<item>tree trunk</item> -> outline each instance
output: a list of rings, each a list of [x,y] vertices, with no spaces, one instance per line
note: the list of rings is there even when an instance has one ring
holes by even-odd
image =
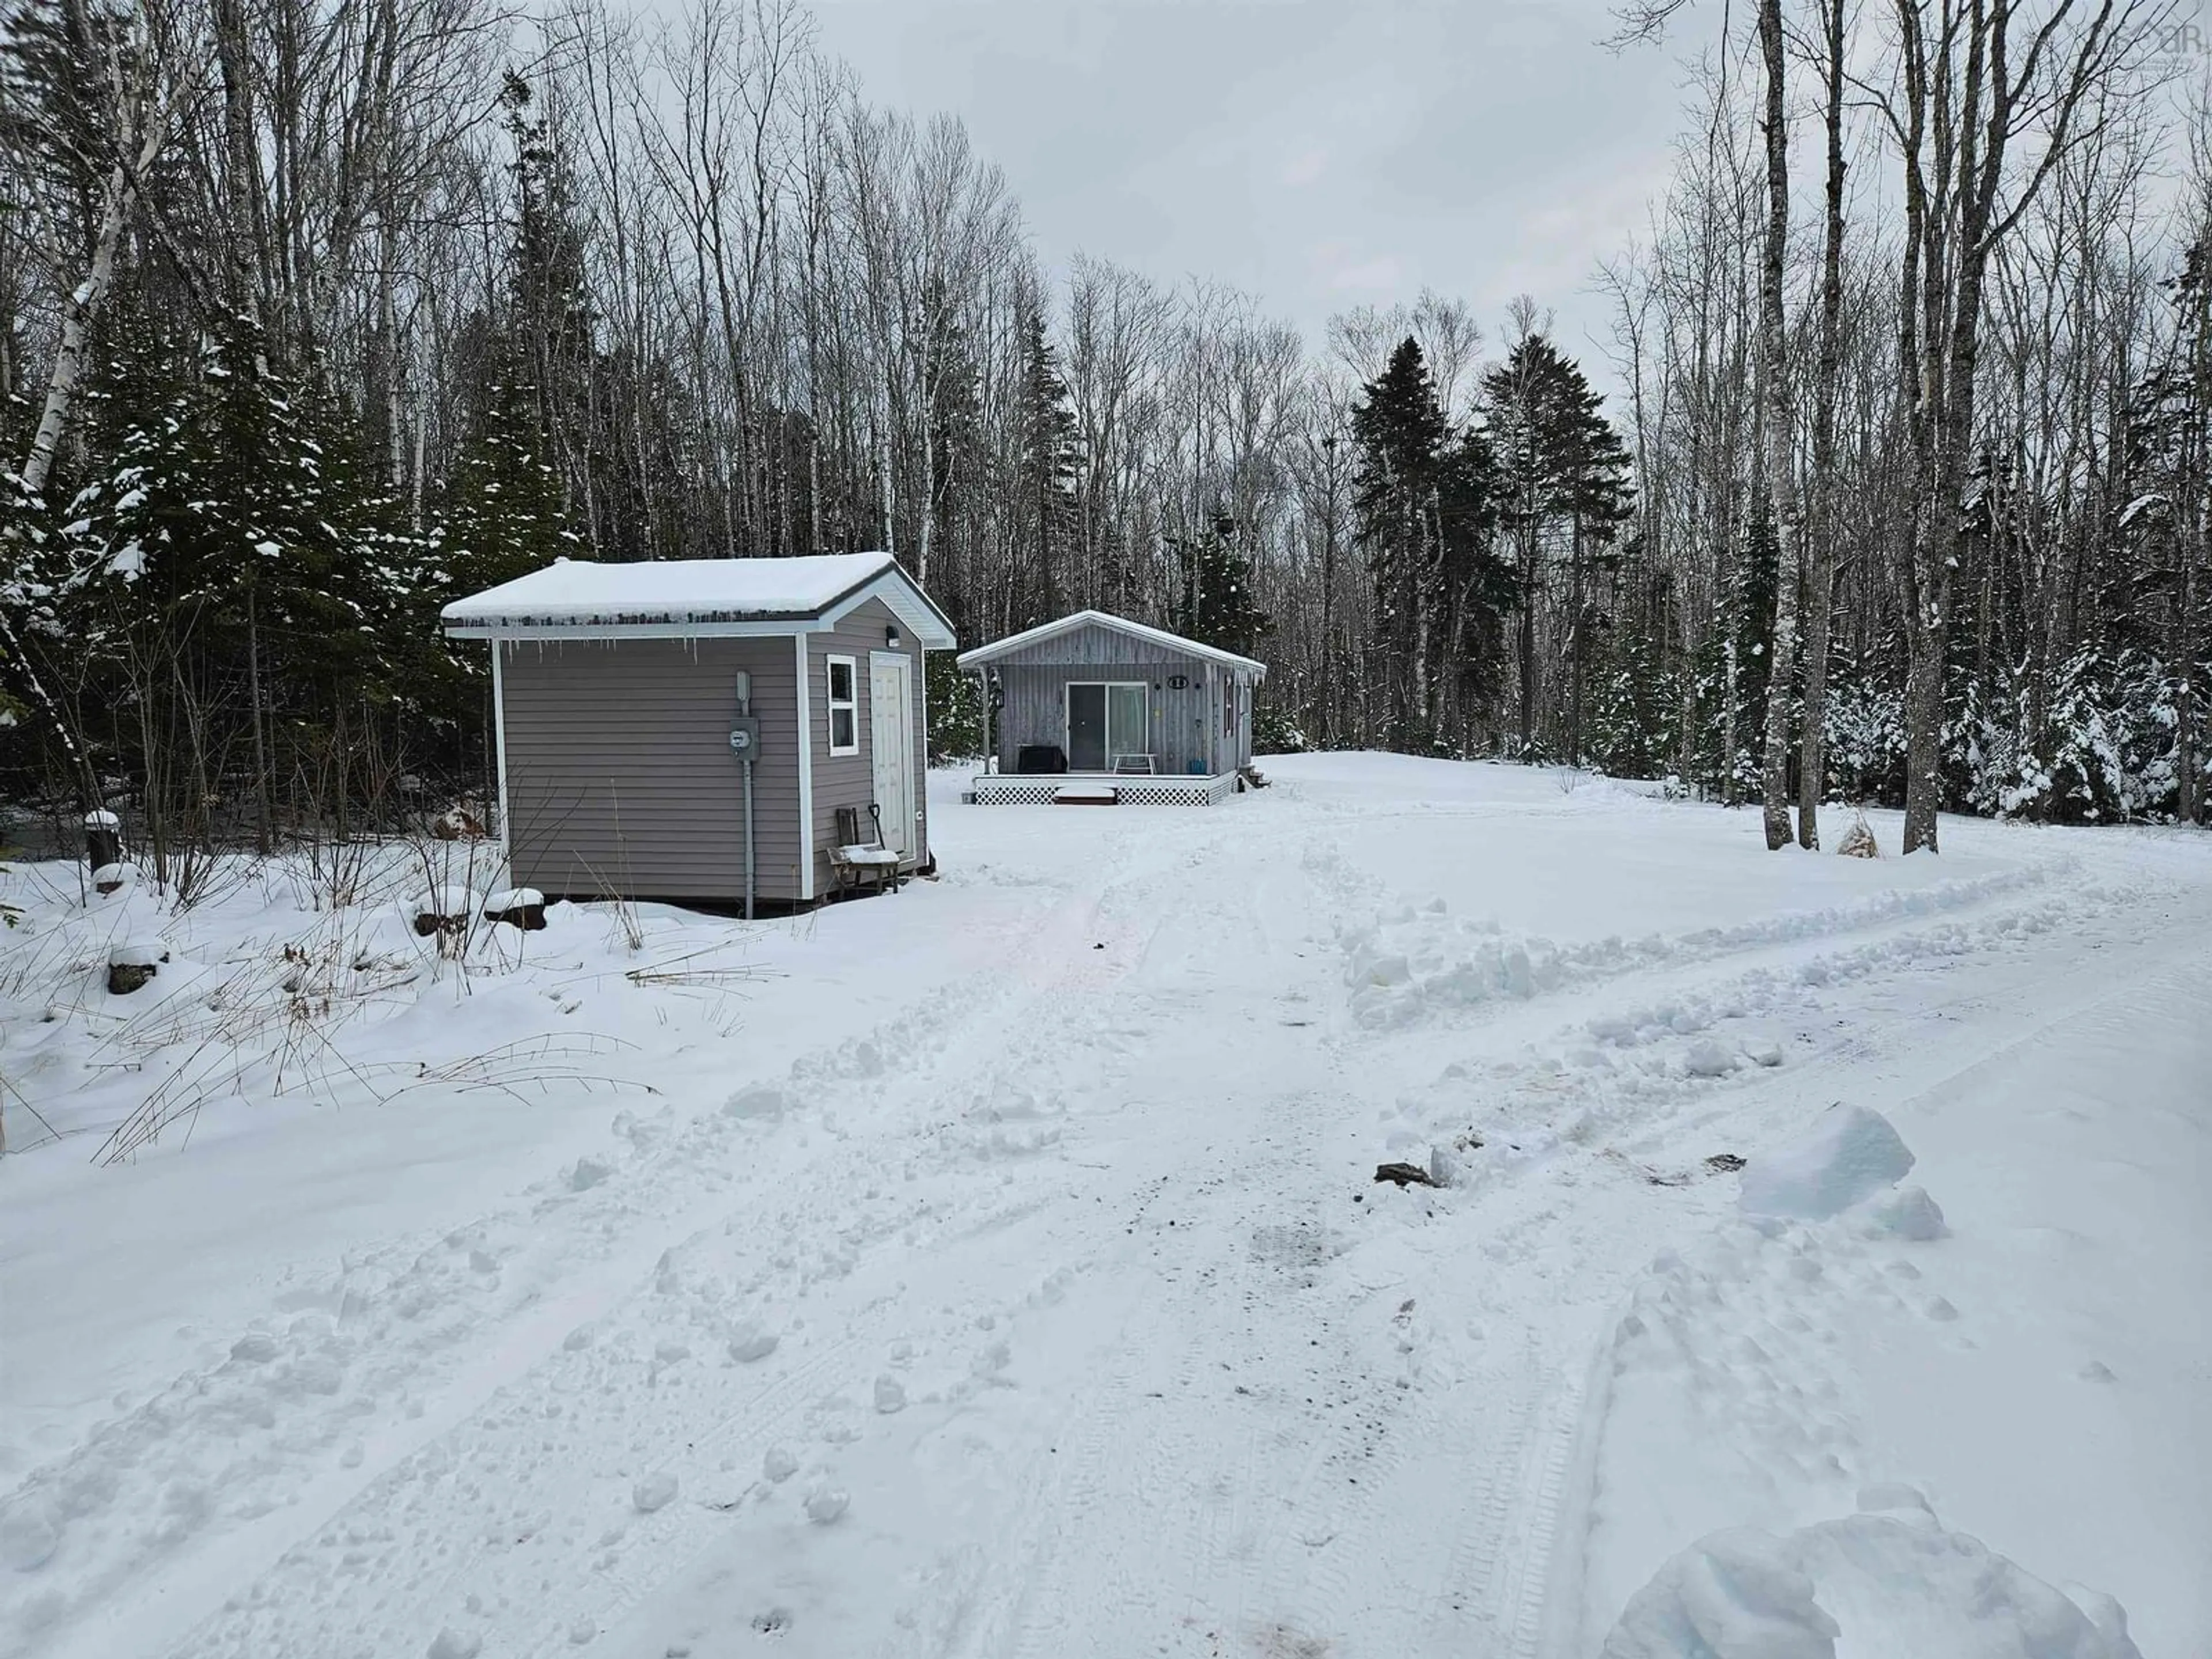
[[[1778,543],[1775,616],[1769,646],[1769,673],[1764,738],[1763,820],[1767,848],[1778,851],[1792,840],[1788,795],[1791,678],[1796,653],[1799,509],[1790,453],[1795,420],[1788,369],[1783,289],[1789,210],[1785,65],[1780,0],[1760,0],[1759,30],[1765,70],[1765,155],[1768,206],[1760,276],[1760,374],[1765,406],[1762,435],[1764,473]]]
[[[1905,712],[1907,737],[1907,797],[1904,851],[1938,851],[1936,817],[1940,798],[1942,764],[1941,741],[1943,669],[1947,632],[1939,618],[1923,615],[1907,623],[1908,667]]]
[[[65,299],[61,310],[60,337],[39,422],[20,476],[26,493],[35,495],[42,490],[54,459],[83,368],[88,325],[112,288],[117,253],[134,191],[125,168],[118,165],[109,175],[104,188],[102,216],[86,279]]]
[[[1571,527],[1570,664],[1571,680],[1569,702],[1568,764],[1571,767],[1580,767],[1583,714],[1583,623],[1585,603],[1583,553],[1583,521],[1579,509],[1573,514]]]
[[[266,738],[255,588],[249,586],[247,592],[248,685],[252,719],[252,730],[256,764],[255,781],[257,850],[262,857],[269,856],[272,847],[269,756]]]
[[[1843,116],[1845,79],[1844,0],[1822,0],[1826,40],[1826,207],[1812,444],[1813,533],[1808,538],[1804,672],[1800,755],[1798,836],[1806,850],[1819,850],[1818,810],[1824,787],[1825,706],[1831,630],[1831,614],[1838,536],[1836,424],[1837,385],[1840,370],[1841,266],[1845,165],[1843,145]]]

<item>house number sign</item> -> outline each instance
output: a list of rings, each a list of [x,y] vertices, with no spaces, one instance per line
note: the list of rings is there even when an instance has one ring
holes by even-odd
[[[1181,674],[1174,674],[1168,677],[1167,684],[1170,689],[1177,690],[1187,690],[1189,683],[1187,676]]]

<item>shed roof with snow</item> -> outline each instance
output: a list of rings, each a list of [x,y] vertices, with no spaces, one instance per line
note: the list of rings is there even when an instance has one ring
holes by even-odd
[[[948,649],[956,642],[950,622],[888,551],[799,556],[610,562],[565,559],[444,607],[445,632],[457,637],[576,637],[586,630],[599,637],[709,637],[724,635],[773,634],[825,629],[872,599],[882,601],[927,649]]]

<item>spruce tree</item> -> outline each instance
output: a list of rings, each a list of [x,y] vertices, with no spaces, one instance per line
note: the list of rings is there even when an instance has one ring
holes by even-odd
[[[135,751],[158,867],[170,836],[205,841],[216,830],[210,815],[234,775],[250,776],[252,819],[265,844],[271,816],[270,781],[302,759],[343,791],[366,707],[392,694],[385,664],[388,550],[376,508],[364,499],[351,425],[337,407],[275,368],[255,323],[235,317],[198,342],[143,326],[118,338],[87,404],[93,439],[112,464],[79,486],[56,548],[68,574],[52,590],[52,617],[82,641],[97,698],[131,713],[117,740]]]
[[[593,459],[610,447],[592,427],[592,384],[598,368],[594,348],[596,319],[590,295],[585,239],[568,165],[552,140],[546,120],[534,113],[534,94],[526,80],[509,70],[499,99],[514,155],[509,168],[515,198],[503,314],[489,319],[490,367],[507,397],[526,393],[535,404],[532,424],[543,437],[537,452],[563,484],[563,501],[575,502],[574,474],[593,475]],[[599,529],[579,508],[576,516],[588,536]]]
[[[1251,562],[1237,550],[1236,520],[1224,510],[1217,510],[1206,534],[1170,543],[1176,559],[1178,585],[1171,625],[1183,635],[1240,655],[1255,656],[1261,640],[1272,630],[1272,620],[1259,608],[1253,585]]]
[[[1603,580],[1616,566],[1611,549],[1630,510],[1629,457],[1619,435],[1601,412],[1602,402],[1575,362],[1562,356],[1540,331],[1528,331],[1515,343],[1505,362],[1485,374],[1481,392],[1482,421],[1499,469],[1498,501],[1504,530],[1515,554],[1522,599],[1517,646],[1520,677],[1520,738],[1524,753],[1535,750],[1540,655],[1537,611],[1561,563],[1565,566],[1565,649],[1570,678],[1565,721],[1568,758],[1580,760],[1583,696],[1589,635],[1601,619],[1594,609]]]
[[[1498,564],[1488,544],[1494,519],[1495,465],[1490,447],[1479,434],[1455,432],[1440,406],[1419,343],[1408,337],[1397,347],[1383,373],[1367,384],[1352,412],[1352,431],[1358,450],[1353,502],[1359,542],[1367,553],[1375,595],[1376,646],[1386,709],[1385,741],[1404,750],[1426,750],[1442,742],[1455,698],[1462,745],[1494,690],[1501,619],[1516,601],[1512,574]]]
[[[1056,350],[1048,339],[1042,315],[1032,312],[1026,324],[1019,434],[1021,498],[1027,533],[1034,549],[1033,582],[1024,626],[1060,615],[1073,585],[1068,564],[1075,548],[1077,521],[1075,489],[1079,464],[1077,424]]]

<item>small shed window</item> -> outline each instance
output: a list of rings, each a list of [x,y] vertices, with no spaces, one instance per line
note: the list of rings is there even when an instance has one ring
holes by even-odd
[[[830,753],[833,756],[855,756],[859,751],[858,734],[856,659],[848,656],[830,656],[826,659]]]

